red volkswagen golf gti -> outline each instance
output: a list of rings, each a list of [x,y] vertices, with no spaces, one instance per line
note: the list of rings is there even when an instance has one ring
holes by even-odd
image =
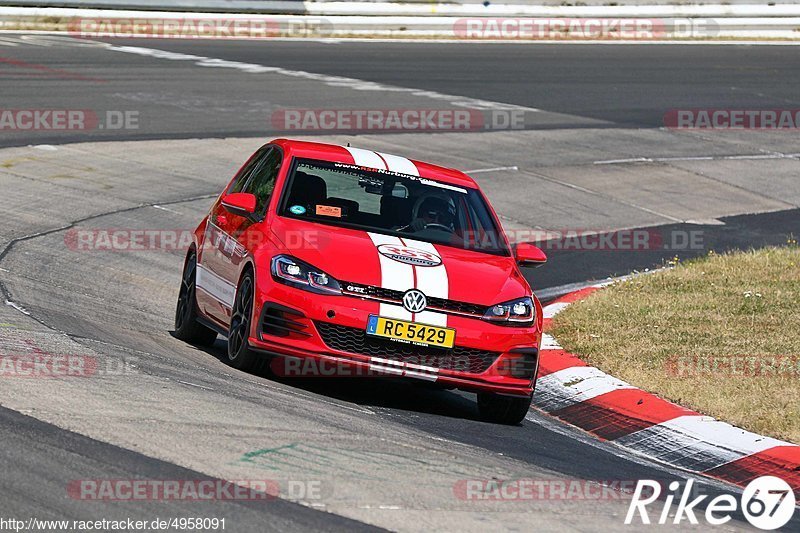
[[[477,392],[479,411],[485,420],[517,425],[527,413],[535,386],[542,321],[541,306],[520,271],[520,265],[538,265],[547,260],[541,250],[527,243],[511,248],[490,205],[472,178],[461,172],[393,155],[349,147],[280,139],[261,147],[235,175],[194,233],[194,243],[186,257],[176,313],[175,335],[194,344],[211,344],[219,333],[228,338],[228,363],[245,371],[265,357],[293,369],[304,363],[352,371],[352,375],[395,376],[432,382],[443,387]]]

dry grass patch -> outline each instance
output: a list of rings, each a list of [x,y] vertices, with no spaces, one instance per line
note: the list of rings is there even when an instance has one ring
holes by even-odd
[[[683,263],[676,263],[672,268],[610,286],[569,307],[555,317],[553,331],[560,344],[606,372],[677,403],[752,431],[800,444],[800,247],[791,246],[709,256]]]

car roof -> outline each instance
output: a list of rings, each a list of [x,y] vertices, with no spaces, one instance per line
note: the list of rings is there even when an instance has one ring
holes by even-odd
[[[352,156],[345,147],[333,144],[287,139],[280,138],[268,143],[280,146],[290,156],[351,164]],[[411,161],[419,171],[420,176],[452,185],[456,185],[469,188],[478,188],[476,182],[469,176],[461,171],[412,159]],[[385,154],[390,156],[393,154]]]

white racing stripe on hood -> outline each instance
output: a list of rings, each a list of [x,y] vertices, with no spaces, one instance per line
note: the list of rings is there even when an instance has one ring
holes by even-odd
[[[399,173],[415,176],[419,176],[419,172],[415,164],[410,160],[405,157],[358,148],[350,147],[345,147],[350,153],[354,160],[356,165],[378,169],[383,169]]]
[[[439,265],[434,267],[414,266],[416,277],[416,288],[421,291],[428,297],[447,299],[449,295],[449,281],[444,261]],[[424,311],[415,315],[418,322],[434,325],[446,327],[448,317],[446,314],[432,311]],[[403,238],[405,245],[411,248],[415,248],[441,257],[441,255],[432,243]]]
[[[345,147],[350,153],[354,160],[356,165],[371,168],[387,170],[383,159],[375,152],[363,149],[351,147]]]
[[[385,244],[404,246],[399,238],[385,235],[367,232],[374,245],[380,261],[381,275],[381,287],[384,288],[403,292],[414,287],[414,275],[413,266],[395,261],[377,252],[377,246]],[[412,314],[401,306],[384,303],[380,303],[380,315],[385,317],[411,321],[412,319]]]
[[[421,267],[404,264],[386,257],[379,253],[381,272],[381,287],[404,292],[412,288],[417,288],[429,297],[447,299],[449,292],[448,276],[443,263],[435,267]],[[406,158],[390,154],[374,152],[358,148],[346,147],[357,165],[388,170],[408,175],[419,176],[419,171],[413,162]],[[413,315],[400,306],[380,303],[380,314],[387,317],[408,320],[413,319],[417,322],[447,327],[447,314],[429,311],[424,311]],[[376,248],[383,244],[392,244],[414,248],[441,256],[432,244],[411,239],[405,239],[367,232]]]
[[[386,163],[388,170],[409,175],[419,176],[419,171],[412,161],[406,158],[390,154],[382,153],[378,152],[378,155],[380,155]]]

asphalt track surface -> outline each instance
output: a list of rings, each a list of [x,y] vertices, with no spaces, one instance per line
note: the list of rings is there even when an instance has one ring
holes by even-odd
[[[4,499],[3,508],[4,518],[35,517],[42,520],[90,520],[94,513],[88,512],[83,501],[66,498],[65,478],[62,473],[66,466],[69,470],[95,474],[99,480],[110,475],[118,479],[142,478],[179,480],[216,481],[210,477],[175,465],[145,457],[133,451],[123,449],[70,432],[13,411],[0,407],[0,429],[3,433],[2,463],[24,471],[24,476],[6,470],[0,484]],[[225,520],[239,530],[259,530],[268,519],[269,527],[278,530],[366,531],[376,529],[358,522],[323,513],[286,500],[269,498],[267,505],[264,500],[204,502],[199,512]],[[187,506],[181,501],[150,502],[146,514],[129,502],[121,502],[103,509],[103,518],[110,520],[125,520],[134,516],[142,520],[160,517],[184,516]]]
[[[441,44],[433,47],[418,43],[385,43],[370,45],[340,43],[321,47],[301,42],[289,42],[263,49],[232,41],[223,47],[213,44],[199,47],[180,42],[162,43],[157,45],[170,50],[256,63],[262,62],[290,68],[369,80],[377,82],[497,101],[612,122],[615,126],[662,127],[664,113],[671,108],[743,108],[763,106],[766,99],[778,107],[799,106],[800,98],[794,88],[800,80],[800,72],[790,67],[798,52],[792,48],[745,46],[729,47],[681,45],[666,46],[630,45],[611,47],[591,45],[474,45],[470,43]],[[562,127],[567,124],[555,124],[547,127]]]
[[[542,110],[554,115],[552,120],[530,123],[529,128],[624,127],[663,127],[665,113],[672,109],[699,108],[800,108],[800,70],[796,69],[797,48],[792,46],[604,45],[499,45],[399,43],[342,43],[160,40],[156,39],[119,39],[111,42],[119,46],[146,47],[213,58],[347,77],[396,86],[489,100]],[[0,146],[68,140],[242,136],[270,136],[275,130],[268,121],[269,112],[282,108],[386,107],[387,101],[362,93],[363,99],[334,91],[308,93],[288,82],[259,87],[244,78],[211,72],[203,78],[183,63],[166,68],[136,54],[108,54],[92,48],[92,41],[80,48],[46,36],[27,36],[43,46],[16,46],[16,36],[0,37],[0,71],[4,79],[3,106],[10,108],[82,108],[100,110],[137,110],[141,125],[137,131],[89,131],[80,135],[60,134],[51,139],[42,133],[8,135],[0,131]],[[404,99],[395,97],[390,100],[404,105]]]
[[[204,211],[222,181],[180,169],[181,154],[161,153],[175,181],[159,191],[157,178],[113,175],[108,186],[117,196],[92,198],[94,185],[79,185],[62,199],[36,181],[11,174],[2,186],[19,188],[32,205],[4,204],[9,217],[0,258],[4,295],[30,312],[27,316],[5,307],[0,338],[7,351],[32,339],[52,353],[89,353],[107,362],[135,360],[135,372],[96,380],[37,383],[7,382],[2,393],[2,515],[21,517],[95,518],[203,515],[230,518],[233,531],[355,529],[372,524],[394,529],[517,527],[590,531],[621,527],[626,506],[604,502],[532,502],[482,506],[453,498],[453,481],[489,477],[592,480],[695,479],[705,494],[737,492],[731,487],[648,462],[532,411],[520,428],[480,423],[472,396],[391,382],[281,381],[261,373],[244,375],[224,366],[222,341],[205,351],[180,344],[168,335],[182,254],[76,256],[62,246],[68,223],[91,227],[192,227]],[[544,109],[558,119],[533,128],[607,128],[658,127],[665,110],[679,106],[796,106],[797,71],[786,68],[796,53],[791,47],[510,46],[204,42],[126,41],[122,44],[347,77]],[[269,84],[201,67],[85,46],[19,45],[0,49],[4,57],[2,85],[5,107],[125,109],[124,101],[142,115],[144,127],[134,132],[3,133],[3,146],[153,138],[268,136],[263,115],[278,106],[291,106],[301,94],[305,106],[374,104],[385,97],[333,88],[325,94],[292,80]],[[260,475],[281,480],[319,478],[325,486],[325,506],[301,505],[280,499],[265,505],[256,503],[88,502],[65,499],[67,483],[80,478],[251,479]],[[798,211],[772,207],[773,213],[725,216],[703,223],[643,224],[661,230],[703,230],[707,246],[715,249],[782,244],[790,233],[800,234]],[[551,251],[551,265],[529,275],[538,289],[656,266],[675,252],[661,248],[648,253]],[[260,452],[288,447],[302,451],[297,465],[283,467]],[[408,105],[405,93],[397,93],[393,105]],[[728,529],[747,528],[739,515]],[[8,245],[12,238],[46,232]],[[615,227],[642,226],[622,219]],[[3,166],[12,173],[16,161]]]

